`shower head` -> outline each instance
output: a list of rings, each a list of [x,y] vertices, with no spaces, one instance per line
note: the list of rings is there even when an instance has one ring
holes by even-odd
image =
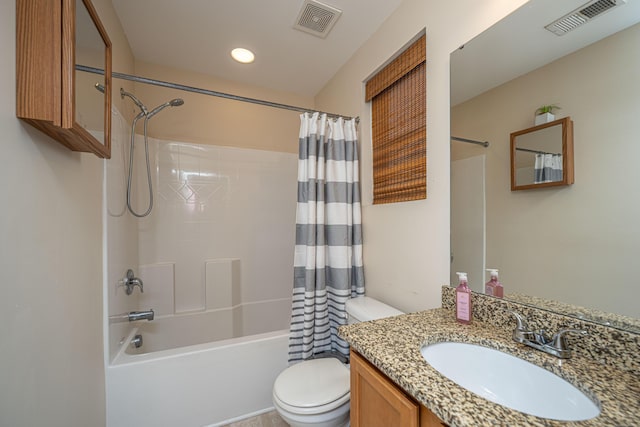
[[[100,92],[103,93],[105,93],[105,86],[99,83],[95,83],[94,88]]]
[[[149,119],[161,111],[165,108],[170,106],[173,107],[180,106],[184,104],[184,100],[180,98],[176,98],[169,101],[165,103],[160,105],[147,114],[147,120]]]
[[[139,107],[144,115],[147,115],[148,113],[147,107],[132,94],[128,92],[127,92],[122,88],[120,89],[120,93],[122,100],[126,96],[132,99],[135,104]]]

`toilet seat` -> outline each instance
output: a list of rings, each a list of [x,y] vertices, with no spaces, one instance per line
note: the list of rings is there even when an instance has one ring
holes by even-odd
[[[330,411],[350,401],[350,378],[349,369],[335,358],[325,358],[305,361],[292,366],[286,369],[279,375],[274,383],[273,394],[274,401],[285,410],[295,414],[316,414]]]

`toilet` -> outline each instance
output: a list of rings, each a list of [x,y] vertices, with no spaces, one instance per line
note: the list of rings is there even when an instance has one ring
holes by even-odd
[[[343,364],[337,358],[330,357],[307,360],[293,365],[284,370],[276,379],[273,389],[273,399],[274,407],[282,418],[292,427],[343,427],[349,425],[350,391],[350,373],[348,365]],[[403,314],[402,312],[370,297],[359,297],[346,301],[346,309],[349,324],[389,317]]]

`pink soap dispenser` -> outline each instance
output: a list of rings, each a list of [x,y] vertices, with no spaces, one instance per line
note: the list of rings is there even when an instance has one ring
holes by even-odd
[[[485,294],[494,296],[499,298],[503,298],[504,290],[502,285],[498,279],[498,269],[486,269],[490,274],[490,279],[485,285]]]
[[[456,290],[456,318],[458,322],[465,324],[471,324],[472,311],[471,292],[469,286],[468,288],[467,274],[463,272],[457,272],[459,279],[459,284]]]

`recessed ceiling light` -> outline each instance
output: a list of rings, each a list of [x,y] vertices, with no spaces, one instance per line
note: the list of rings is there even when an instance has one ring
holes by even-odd
[[[241,63],[251,63],[254,61],[255,57],[254,53],[247,49],[241,48],[236,48],[231,51],[231,56],[237,61]]]

